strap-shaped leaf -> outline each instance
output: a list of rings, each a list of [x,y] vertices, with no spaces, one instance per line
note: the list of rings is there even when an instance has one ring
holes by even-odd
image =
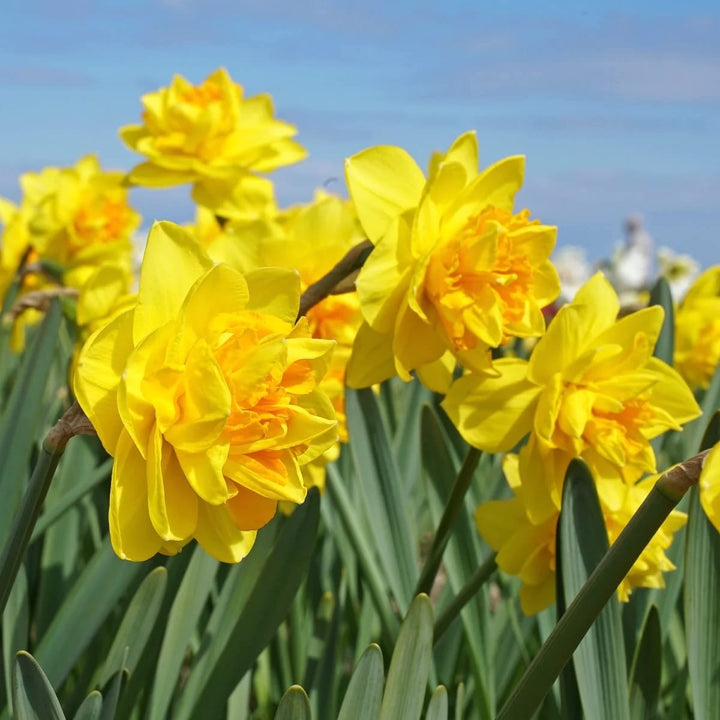
[[[131,676],[144,650],[147,641],[152,631],[160,609],[167,582],[167,570],[163,567],[158,567],[151,571],[144,579],[135,593],[128,607],[108,653],[104,664],[94,684],[102,686],[119,670],[126,669]]]
[[[103,703],[102,694],[96,690],[90,693],[81,704],[73,717],[73,720],[99,720],[101,715]]]
[[[617,596],[612,596],[593,624],[573,655],[573,662],[584,713],[587,720],[612,718],[616,720],[629,720],[627,673],[620,608]],[[562,510],[559,521],[559,563],[562,567],[563,595],[566,607],[583,586],[608,549],[607,534],[593,479],[585,464],[575,459],[569,466],[565,479]]]
[[[662,670],[662,641],[659,614],[657,607],[652,605],[647,614],[633,661],[629,680],[631,717],[635,720],[651,720],[658,716],[658,704],[659,700]]]
[[[655,347],[654,356],[671,366],[673,365],[675,341],[674,340],[674,305],[671,291],[667,279],[661,276],[656,282],[651,291],[649,305],[657,305],[663,308],[664,312],[664,318],[662,328]]]
[[[275,720],[311,720],[312,717],[309,699],[304,689],[298,685],[293,685],[286,691],[281,700],[275,715]]]
[[[389,439],[373,392],[368,388],[363,390],[346,390],[345,403],[351,451],[360,480],[357,485],[376,552],[401,612],[405,612],[409,604],[417,577],[417,555],[410,524],[403,486],[392,452]]]
[[[157,661],[155,677],[151,692],[150,708],[148,714],[150,720],[160,720],[168,716],[168,709],[176,689],[186,650],[196,629],[202,611],[207,601],[218,566],[219,562],[204,551],[201,546],[196,545],[189,564],[176,595],[169,615],[160,652]]]
[[[426,712],[425,720],[447,720],[448,716],[448,697],[446,688],[440,684],[433,693]]]
[[[61,319],[60,303],[54,300],[24,354],[9,397],[5,403],[0,426],[0,496],[3,500],[0,504],[0,548],[5,543],[23,491],[26,485],[28,463],[44,411],[43,398],[48,377],[53,360]]]
[[[433,630],[433,611],[429,598],[421,593],[412,603],[405,619],[402,623],[391,661],[380,713],[380,720],[418,720],[421,716],[432,658]]]
[[[384,673],[382,653],[378,645],[372,644],[365,650],[352,674],[337,720],[377,720],[380,710],[382,700],[384,681]]]
[[[68,674],[111,612],[115,609],[122,594],[142,568],[140,564],[120,560],[114,553],[107,538],[95,553],[60,606],[54,619],[37,646],[35,656],[44,669],[52,685],[57,688]]]
[[[17,654],[15,664],[15,675],[13,691],[13,703],[14,717],[18,720],[34,720],[39,717],[45,720],[66,720],[60,704],[47,677],[38,663],[29,653],[22,651]]]
[[[319,494],[313,490],[303,505],[299,506],[284,523],[271,550],[258,575],[241,613],[234,624],[225,628],[222,636],[206,636],[197,663],[191,670],[188,682],[174,715],[177,719],[219,717],[223,712],[228,698],[239,681],[274,635],[277,628],[287,614],[294,596],[307,572],[314,546],[319,518]]]

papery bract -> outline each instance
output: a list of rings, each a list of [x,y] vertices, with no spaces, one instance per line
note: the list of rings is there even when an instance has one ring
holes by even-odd
[[[157,223],[151,230],[142,267],[137,303],[88,338],[79,358],[75,379],[75,393],[108,452],[115,458],[110,499],[110,529],[113,546],[120,557],[141,561],[158,552],[175,553],[194,537],[213,557],[235,563],[249,552],[257,530],[273,516],[279,499],[302,503],[307,492],[300,468],[322,454],[337,439],[336,422],[331,402],[317,387],[328,366],[333,342],[311,338],[305,321],[295,323],[299,297],[298,273],[272,267],[243,275],[226,264],[215,265],[194,237],[171,223]]]

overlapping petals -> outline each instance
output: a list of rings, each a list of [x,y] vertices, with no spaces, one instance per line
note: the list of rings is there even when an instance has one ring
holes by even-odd
[[[491,370],[489,349],[505,343],[510,337],[540,336],[546,328],[541,310],[559,295],[559,280],[549,258],[555,242],[556,229],[531,219],[527,210],[516,212],[513,208],[515,194],[523,182],[524,158],[510,156],[479,173],[476,137],[472,132],[458,138],[446,154],[434,156],[427,180],[407,152],[395,147],[372,147],[346,161],[347,182],[362,225],[375,246],[356,282],[365,322],[349,365],[348,382],[351,386],[366,386],[396,373],[408,380],[413,369],[433,389],[446,390],[455,360],[470,369],[481,372]]]
[[[76,395],[108,452],[115,457],[110,503],[111,539],[118,556],[141,561],[158,552],[173,553],[194,538],[213,556],[232,563],[245,556],[254,542],[255,531],[271,518],[280,499],[301,503],[307,492],[300,468],[322,454],[337,438],[333,406],[318,386],[328,367],[333,342],[311,338],[306,322],[295,323],[299,296],[298,273],[276,268],[258,270],[244,275],[225,264],[215,265],[192,235],[169,223],[159,223],[152,228],[142,267],[137,303],[91,336],[80,353],[75,380]]]
[[[442,405],[470,445],[493,452],[511,450],[528,432],[531,438],[520,452],[520,472],[528,499],[528,511],[535,522],[540,522],[560,509],[561,490],[566,468],[573,457],[580,457],[588,463],[598,483],[619,478],[631,484],[644,473],[656,472],[655,457],[649,441],[669,429],[679,430],[682,424],[700,415],[700,409],[686,384],[675,370],[651,356],[664,318],[660,307],[650,307],[616,321],[619,305],[615,291],[600,273],[583,286],[573,302],[561,309],[534,350],[529,363],[511,358],[494,363],[500,377],[488,378],[470,373],[454,383]]]

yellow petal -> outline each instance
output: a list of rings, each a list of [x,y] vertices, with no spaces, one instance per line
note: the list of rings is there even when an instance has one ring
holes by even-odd
[[[394,357],[392,350],[392,333],[383,334],[372,329],[367,323],[363,323],[359,328],[348,364],[346,372],[346,382],[348,387],[355,388],[369,387],[392,377],[396,374]]]
[[[289,323],[294,324],[298,312],[300,293],[300,276],[296,270],[285,268],[263,268],[249,272],[245,275],[250,295],[247,309],[273,315]]]
[[[225,475],[237,483],[268,498],[280,500],[288,500],[302,504],[308,491],[304,485],[300,469],[294,454],[291,450],[277,451],[266,450],[250,454],[230,455],[224,466]]]
[[[229,443],[225,442],[216,444],[204,451],[195,453],[178,449],[174,450],[179,463],[190,485],[194,491],[203,501],[213,505],[218,505],[227,501],[235,493],[235,487],[226,481],[223,472],[223,468],[227,459],[229,450]]]
[[[111,541],[115,553],[122,559],[137,561],[144,561],[156,554],[162,545],[162,540],[155,530],[151,522],[148,507],[148,493],[146,477],[146,463],[135,447],[130,437],[126,432],[122,432],[118,440],[112,474],[109,508],[109,524]]]
[[[699,484],[700,501],[703,509],[710,521],[718,532],[720,532],[720,443],[715,445],[706,458],[702,469]]]
[[[146,470],[149,514],[154,529],[163,540],[182,541],[190,538],[193,534],[197,523],[198,499],[189,484],[170,445],[165,443],[159,430],[155,427],[148,449],[147,466]]]
[[[264,526],[274,517],[278,504],[277,500],[267,498],[238,485],[238,492],[226,505],[229,515],[238,529],[245,530],[256,530]]]
[[[527,380],[527,362],[515,359],[503,359],[494,363],[494,368],[501,373],[498,378],[468,374],[453,383],[446,397],[441,404],[467,442],[476,447],[487,452],[502,452],[511,449],[530,430],[536,401],[542,389]]]
[[[441,357],[430,363],[421,366],[416,369],[416,373],[423,385],[432,391],[443,395],[447,393],[452,382],[454,370],[457,364],[455,358],[451,352],[446,351]]]
[[[360,152],[345,161],[346,182],[361,224],[370,239],[376,243],[384,233],[391,219],[418,204],[425,182],[424,174],[409,154],[401,148],[393,146],[376,146]]]
[[[199,506],[196,539],[207,553],[222,562],[237,563],[247,556],[255,542],[256,532],[239,530],[234,523],[225,505],[215,506],[200,502]]]
[[[81,406],[97,432],[104,447],[109,454],[114,455],[122,425],[117,403],[117,392],[128,357],[132,350],[132,329],[133,313],[131,309],[123,313],[89,337],[82,349],[78,361],[74,381],[74,391]]]
[[[199,278],[214,265],[199,242],[189,232],[170,222],[156,222],[150,231],[143,261],[139,285],[138,302],[134,317],[133,338],[136,345],[154,330],[176,319],[188,292]]]

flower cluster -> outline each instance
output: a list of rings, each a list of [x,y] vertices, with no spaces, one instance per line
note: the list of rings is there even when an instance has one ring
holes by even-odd
[[[690,390],[676,371],[651,355],[663,322],[662,308],[650,307],[618,320],[619,302],[615,292],[602,274],[597,274],[580,289],[573,302],[561,308],[544,336],[538,342],[529,361],[505,358],[494,363],[499,377],[490,378],[469,374],[455,381],[442,404],[466,440],[474,446],[494,452],[509,451],[528,433],[529,439],[519,452],[516,478],[509,480],[516,499],[509,505],[490,504],[478,511],[478,527],[491,546],[499,550],[498,563],[514,573],[518,567],[501,550],[506,543],[525,545],[528,534],[554,538],[554,526],[560,509],[564,476],[571,459],[578,456],[587,463],[595,479],[611,541],[650,489],[646,481],[637,482],[643,474],[656,472],[656,459],[649,440],[698,416],[701,412]],[[626,578],[620,597],[627,597],[629,586],[656,586],[661,580],[660,571],[670,567],[661,550],[669,544],[667,534],[681,521],[677,515],[668,521]],[[527,580],[538,577],[537,563],[552,571],[551,555],[531,555],[524,566],[525,609],[534,613],[551,599],[550,585]]]
[[[110,527],[112,544],[119,557],[142,561],[158,552],[174,554],[194,537],[213,557],[235,563],[251,550],[256,530],[272,518],[279,500],[301,503],[308,492],[300,470],[336,441],[336,417],[328,397],[317,388],[329,365],[333,342],[311,338],[306,321],[295,322],[299,298],[298,273],[273,267],[243,274],[223,263],[216,266],[193,235],[170,223],[158,223],[151,230],[142,266],[137,303],[90,336],[80,353],[74,385],[79,402],[96,429],[105,449],[115,458],[110,498]]]

